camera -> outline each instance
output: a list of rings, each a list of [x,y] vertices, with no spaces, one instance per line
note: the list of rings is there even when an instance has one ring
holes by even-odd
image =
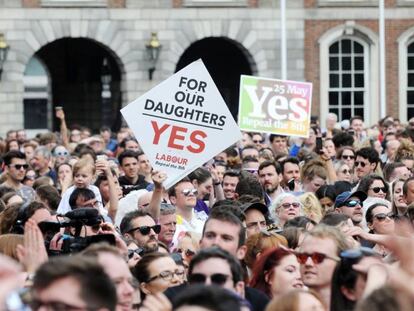
[[[64,215],[64,221],[60,222],[40,222],[38,225],[45,239],[46,248],[51,256],[55,255],[76,253],[81,251],[90,245],[95,243],[106,242],[113,246],[116,243],[114,234],[101,234],[83,237],[80,236],[82,228],[86,226],[99,226],[102,222],[102,217],[97,209],[91,208],[79,208],[69,212]],[[61,231],[61,228],[74,228],[74,234],[64,234],[62,238],[63,241],[61,250],[50,250],[50,242],[57,232]]]

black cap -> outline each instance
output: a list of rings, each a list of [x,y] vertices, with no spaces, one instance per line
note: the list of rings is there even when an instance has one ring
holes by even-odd
[[[266,215],[268,214],[268,210],[267,206],[259,202],[255,202],[257,203],[247,203],[243,204],[240,208],[243,213],[245,213],[249,210],[251,209],[255,209],[259,211],[264,215]]]

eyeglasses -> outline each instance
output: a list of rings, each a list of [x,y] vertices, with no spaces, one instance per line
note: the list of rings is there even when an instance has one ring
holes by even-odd
[[[189,257],[190,258],[194,256],[195,254],[195,252],[189,249],[188,249],[184,251],[180,248],[179,248],[175,251],[178,253],[182,254],[184,253],[186,257]]]
[[[196,196],[198,193],[197,189],[185,189],[180,192],[185,196],[189,196],[191,194]]]
[[[357,200],[349,200],[351,201],[346,201],[344,204],[344,206],[352,208],[357,206],[360,205],[361,205],[361,201]]]
[[[356,161],[355,164],[356,167],[361,166],[363,169],[367,164],[364,162],[360,161]]]
[[[28,164],[9,164],[11,165],[7,165],[12,168],[13,168],[13,167],[18,170],[19,170],[23,168],[25,170],[27,170],[29,166]]]
[[[376,219],[380,222],[381,222],[385,221],[387,217],[391,220],[392,220],[396,217],[395,216],[392,212],[387,214],[385,213],[379,213],[373,216]]]
[[[355,159],[355,156],[351,155],[343,155],[340,157],[344,160],[348,160],[348,159],[352,160]]]
[[[155,276],[148,279],[147,282],[148,283],[156,279],[161,278],[166,281],[171,281],[174,275],[175,275],[182,278],[183,277],[185,273],[184,271],[176,270],[174,271],[163,271],[159,274]]]
[[[321,253],[315,252],[310,254],[308,253],[296,253],[296,255],[297,259],[300,264],[306,264],[308,258],[312,258],[311,259],[314,264],[318,264],[322,263],[325,259],[330,259],[335,261],[339,261],[340,260],[338,257],[334,257]]]
[[[134,228],[128,231],[128,233],[138,230],[142,235],[146,235],[150,234],[151,229],[157,234],[159,234],[161,230],[161,225],[156,225],[152,226],[143,226]]]
[[[134,256],[134,254],[136,254],[141,257],[144,255],[144,249],[142,248],[138,248],[136,249],[128,249],[128,259],[132,259]]]
[[[56,311],[67,311],[72,310],[70,311],[90,310],[97,310],[94,308],[92,308],[88,306],[82,307],[75,306],[62,302],[56,301],[44,302],[40,300],[33,298],[30,303],[30,306],[31,310],[36,311],[40,309],[42,307],[46,307],[48,311],[49,310]]]
[[[281,204],[281,208],[282,207],[285,209],[291,208],[289,207],[292,206],[295,208],[299,208],[300,207],[300,203],[294,202],[292,203],[285,203]]]
[[[369,189],[373,190],[374,193],[379,193],[381,191],[383,193],[387,193],[387,191],[386,187],[374,187]]]
[[[218,273],[212,274],[209,276],[199,273],[194,273],[190,275],[189,275],[188,279],[190,284],[199,283],[205,283],[208,278],[210,279],[211,283],[212,283],[219,286],[223,286],[226,282],[232,276],[226,274]]]
[[[341,171],[343,174],[351,174],[351,170],[350,170],[345,169]]]

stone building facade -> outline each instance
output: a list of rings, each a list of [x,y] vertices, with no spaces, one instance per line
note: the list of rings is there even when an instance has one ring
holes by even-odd
[[[95,130],[106,120],[107,125],[117,128],[120,124],[119,109],[171,75],[195,57],[202,55],[210,57],[208,68],[234,114],[237,110],[237,86],[226,84],[231,77],[237,85],[237,75],[245,73],[263,77],[280,78],[280,13],[279,0],[0,0],[0,30],[10,47],[0,83],[0,135],[10,129],[31,128],[35,131],[41,128],[55,129],[54,106],[63,106],[70,124],[78,123],[90,126]],[[379,119],[379,48],[377,0],[287,0],[287,75],[290,80],[309,81],[314,83],[312,112],[323,120],[330,110],[345,118],[361,113],[369,125]],[[386,0],[387,113],[405,121],[414,114],[414,0]],[[103,59],[107,59],[113,73],[111,84],[112,97],[105,118],[102,114],[100,68]],[[149,79],[146,46],[152,32],[156,32],[162,47],[152,80]]]

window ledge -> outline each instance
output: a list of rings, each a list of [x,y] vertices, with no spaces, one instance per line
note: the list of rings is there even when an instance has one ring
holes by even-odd
[[[107,0],[41,0],[41,6],[44,7],[107,7]]]
[[[374,7],[378,6],[378,0],[318,0],[318,6],[321,7],[349,7],[356,6],[354,7],[369,6],[374,6]],[[405,1],[407,0],[403,0],[401,1]]]
[[[247,7],[248,5],[248,0],[183,0],[183,7]]]

